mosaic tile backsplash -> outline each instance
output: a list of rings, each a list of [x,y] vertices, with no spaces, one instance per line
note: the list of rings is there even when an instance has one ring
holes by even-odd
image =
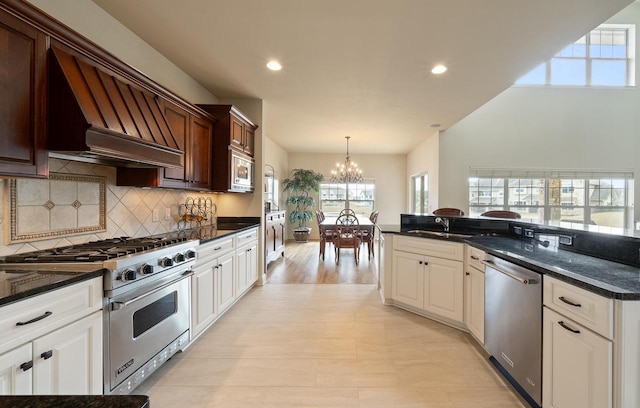
[[[210,197],[214,203],[218,200],[215,194],[193,193],[179,190],[120,187],[115,185],[116,169],[112,167],[49,158],[50,173],[54,174],[54,180],[20,179],[0,179],[0,214],[4,214],[0,221],[0,227],[4,232],[0,237],[0,256],[69,245],[122,236],[140,237],[178,230],[178,206],[189,197]],[[16,185],[14,201],[18,211],[12,221],[11,201],[11,188],[12,182]],[[104,212],[105,228],[98,228],[94,231],[87,230],[100,225],[101,205]],[[99,180],[104,180],[106,188],[100,200]],[[72,176],[65,179],[65,175],[81,175],[87,178]],[[21,205],[25,216],[20,216]]]

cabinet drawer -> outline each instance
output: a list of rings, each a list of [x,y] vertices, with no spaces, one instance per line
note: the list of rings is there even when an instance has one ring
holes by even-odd
[[[214,241],[199,245],[196,250],[196,261],[194,266],[197,267],[210,261],[215,258],[232,250],[235,248],[234,241],[234,234],[229,235],[215,240]]]
[[[609,339],[613,339],[613,300],[604,297],[559,280],[549,276],[545,275],[543,279],[544,284],[543,293],[544,305]]]
[[[235,234],[235,238],[236,242],[235,244],[236,248],[238,248],[249,243],[258,239],[258,228],[253,228],[253,229],[245,231]]]
[[[468,265],[472,266],[481,271],[484,272],[484,265],[481,260],[484,260],[485,252],[469,245],[466,245],[466,258]]]
[[[37,337],[63,326],[101,309],[103,296],[102,277],[98,277],[93,279],[75,284],[14,303],[0,308],[0,353],[8,350],[16,346],[32,340]]]
[[[451,242],[444,240],[408,237],[400,235],[396,235],[394,248],[398,250],[437,257],[459,261],[463,261],[464,253],[464,244],[456,242]]]

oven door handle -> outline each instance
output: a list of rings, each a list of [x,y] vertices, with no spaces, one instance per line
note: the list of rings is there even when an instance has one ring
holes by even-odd
[[[195,273],[192,271],[187,271],[178,278],[161,286],[143,294],[135,297],[131,299],[124,301],[115,301],[110,304],[110,308],[112,311],[119,310],[146,297],[151,295],[164,289],[184,279],[191,277]]]

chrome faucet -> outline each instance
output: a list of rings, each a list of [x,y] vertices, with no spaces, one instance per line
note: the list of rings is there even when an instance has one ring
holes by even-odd
[[[436,217],[435,220],[435,222],[443,226],[445,232],[449,232],[449,224],[450,220],[448,218]]]

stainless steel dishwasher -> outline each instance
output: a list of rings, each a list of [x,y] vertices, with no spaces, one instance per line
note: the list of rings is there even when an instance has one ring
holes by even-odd
[[[540,407],[542,403],[542,369],[542,288],[541,275],[502,259],[487,254],[484,261],[485,267],[485,348],[491,355],[490,360],[532,407]]]

